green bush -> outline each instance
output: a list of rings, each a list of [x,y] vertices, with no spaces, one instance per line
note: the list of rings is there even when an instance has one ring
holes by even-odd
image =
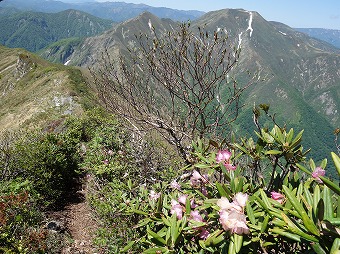
[[[194,146],[195,162],[190,171],[173,181],[164,182],[160,185],[147,186],[148,191],[140,192],[141,196],[136,197],[125,210],[127,214],[143,216],[135,227],[141,233],[137,238],[129,242],[121,251],[133,253],[261,253],[336,253],[340,252],[339,205],[340,187],[324,175],[327,164],[326,159],[318,166],[310,159],[309,169],[305,166],[305,153],[301,146],[302,132],[295,134],[293,129],[287,131],[275,125],[272,130],[262,129],[256,132],[258,139],[242,140],[238,143],[229,144],[227,149],[212,141],[207,146],[199,140]],[[340,176],[340,159],[336,154],[332,153],[334,163]],[[271,171],[268,178],[262,177],[260,173]]]
[[[29,181],[20,179],[9,181],[2,181],[0,189],[0,252],[5,253],[33,253],[28,250],[37,251],[34,253],[42,253],[46,248],[44,241],[47,235],[45,231],[35,227],[40,224],[43,218],[42,214],[39,210],[35,201],[34,193],[31,192],[32,187]]]
[[[78,168],[77,143],[69,139],[62,134],[34,132],[23,136],[15,143],[15,161],[12,167],[12,171],[18,171],[22,177],[31,181],[35,190],[39,193],[41,200],[47,205],[55,205],[72,186]]]

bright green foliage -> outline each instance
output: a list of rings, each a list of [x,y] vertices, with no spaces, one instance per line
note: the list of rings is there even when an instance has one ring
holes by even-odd
[[[180,187],[174,189],[174,183],[170,181],[161,185],[150,186],[148,194],[142,200],[147,208],[145,213],[145,206],[141,209],[132,203],[126,211],[134,215],[138,214],[143,217],[136,226],[143,233],[138,238],[126,245],[122,251],[127,252],[138,246],[138,251],[145,253],[272,253],[300,253],[304,252],[327,253],[337,253],[340,249],[340,235],[339,186],[323,174],[327,163],[325,159],[318,168],[311,159],[309,169],[304,166],[306,153],[300,145],[303,132],[295,134],[293,129],[287,131],[275,125],[272,130],[261,129],[256,133],[258,141],[242,139],[240,143],[229,144],[229,151],[221,150],[221,146],[212,140],[207,146],[199,139],[194,145],[194,165],[185,168],[183,176],[176,179]],[[246,193],[249,197],[244,207],[237,208],[239,213],[238,223],[242,221],[242,213],[246,213],[246,228],[230,220],[234,211],[229,205],[237,202],[240,193]],[[334,164],[339,170],[340,160],[336,154],[332,153]],[[272,171],[266,178],[259,177],[260,173],[267,172]],[[226,198],[231,202],[224,209],[222,204]],[[197,174],[201,176],[201,181],[195,182],[194,179]],[[221,163],[219,157],[222,153],[226,154]],[[201,217],[195,219],[194,213],[199,213]],[[185,202],[179,201],[186,195]]]

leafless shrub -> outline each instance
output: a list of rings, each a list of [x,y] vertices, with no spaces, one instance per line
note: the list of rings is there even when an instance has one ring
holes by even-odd
[[[126,119],[136,132],[142,135],[144,131],[155,129],[171,144],[175,145],[184,159],[188,161],[188,148],[194,139],[213,136],[222,128],[227,128],[237,117],[241,107],[240,96],[253,82],[252,77],[245,85],[240,85],[231,77],[240,56],[240,48],[231,45],[227,35],[222,32],[216,32],[210,33],[201,28],[195,33],[188,23],[182,23],[174,30],[161,35],[157,34],[155,28],[151,27],[151,36],[144,34],[136,35],[137,47],[128,49],[127,54],[121,54],[119,59],[112,59],[107,51],[103,55],[103,62],[98,72],[92,71],[101,98],[108,109]]]

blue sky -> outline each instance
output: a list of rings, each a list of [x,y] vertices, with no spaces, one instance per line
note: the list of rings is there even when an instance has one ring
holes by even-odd
[[[184,10],[194,10],[209,11],[227,8],[242,8],[247,10],[259,12],[266,20],[273,21],[278,21],[286,24],[292,27],[323,28],[337,29],[340,30],[340,0],[119,0],[121,1],[133,3],[143,3],[152,6],[161,7],[166,7]],[[99,2],[109,1],[107,0],[96,0]]]

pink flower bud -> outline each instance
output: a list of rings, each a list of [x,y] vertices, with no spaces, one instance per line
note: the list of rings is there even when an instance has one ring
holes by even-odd
[[[320,176],[324,176],[325,174],[325,170],[320,167],[316,167],[312,174],[312,177],[316,179],[315,180],[319,183],[322,183],[322,179],[321,181]]]

